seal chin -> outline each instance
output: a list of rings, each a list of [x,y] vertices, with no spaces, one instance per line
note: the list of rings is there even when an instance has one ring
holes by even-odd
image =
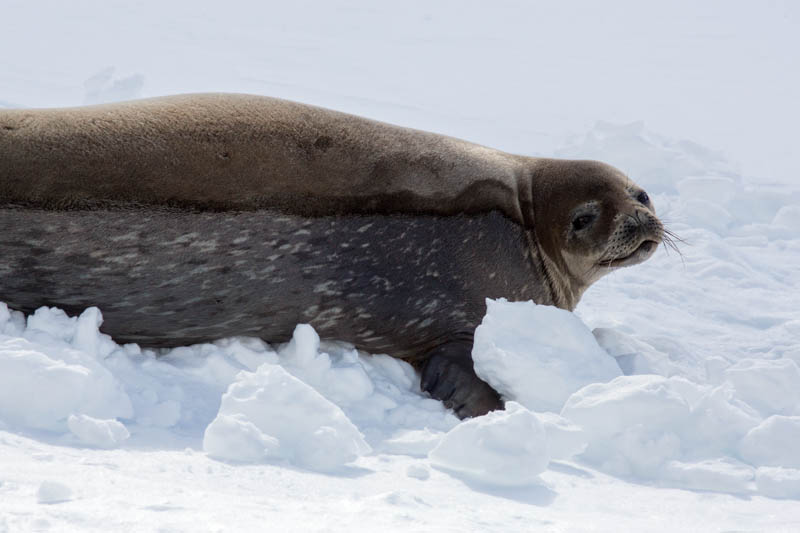
[[[602,260],[597,263],[601,266],[608,268],[614,268],[628,266],[640,263],[651,257],[658,247],[658,242],[648,239],[646,239],[640,243],[638,247],[633,252],[626,256],[622,257],[617,257],[610,259]]]

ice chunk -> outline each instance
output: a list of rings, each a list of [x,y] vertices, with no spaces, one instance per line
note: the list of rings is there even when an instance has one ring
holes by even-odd
[[[735,453],[739,442],[744,435],[761,421],[757,412],[736,397],[735,392],[731,385],[727,383],[707,391],[699,400],[692,404],[691,416],[683,433],[688,448],[696,455],[704,455],[711,456],[719,454],[731,455]]]
[[[307,324],[296,325],[292,339],[280,352],[280,363],[290,372],[304,382],[315,388],[322,394],[340,407],[348,406],[366,400],[374,391],[373,384],[359,360],[358,354],[354,349],[342,350],[335,359],[327,353],[320,350],[320,339],[314,328]]]
[[[544,426],[547,435],[548,453],[551,459],[566,459],[584,452],[588,444],[586,433],[581,427],[573,423],[567,419],[557,414],[549,412],[537,413]]]
[[[736,391],[737,396],[765,416],[776,414],[789,415],[800,414],[800,369],[794,361],[787,358],[773,360],[759,359],[744,359],[726,369],[723,373],[724,379],[732,383]]]
[[[773,226],[779,226],[791,230],[793,238],[797,238],[800,231],[800,205],[786,205],[779,209],[772,221]]]
[[[72,490],[66,485],[62,483],[53,481],[43,481],[40,485],[37,491],[37,502],[43,504],[51,504],[64,502],[72,499]]]
[[[649,344],[611,328],[595,328],[593,333],[599,345],[610,355],[615,358],[618,365],[625,375],[644,374],[656,374],[668,377],[679,372],[678,366],[671,362],[668,355],[656,349]]]
[[[731,459],[713,459],[695,462],[670,461],[664,468],[665,477],[682,488],[698,490],[705,490],[738,494],[752,493],[755,469]]]
[[[757,469],[756,474],[756,482],[758,489],[763,495],[775,498],[800,499],[800,470],[796,469],[776,467],[762,467]]]
[[[90,446],[101,448],[111,448],[115,447],[128,438],[130,434],[124,425],[115,420],[104,420],[98,419],[84,415],[70,415],[68,419],[68,426],[70,431],[82,442]]]
[[[21,312],[9,309],[6,303],[0,301],[0,334],[5,334],[11,336],[21,336],[24,331],[26,322],[24,316]]]
[[[759,425],[748,432],[742,440],[739,449],[742,458],[756,466],[779,466],[800,469],[800,450],[797,445],[800,441],[800,416],[787,416],[775,415],[766,419]]]
[[[218,459],[240,462],[256,463],[282,456],[279,440],[265,433],[261,429],[248,419],[246,415],[236,413],[229,415],[221,414],[208,426],[204,434],[203,447],[208,454]]]
[[[276,365],[264,364],[254,372],[242,371],[223,397],[217,418],[206,429],[203,444],[204,450],[212,457],[233,461],[254,462],[283,459],[301,467],[321,471],[335,470],[370,450],[362,435],[339,408],[309,386]]]
[[[690,408],[681,390],[689,383],[684,380],[651,375],[618,377],[609,383],[589,385],[573,394],[564,405],[561,415],[582,426],[587,433],[589,444],[583,457],[603,469],[619,475],[633,475],[649,478],[656,475],[663,463],[679,457],[680,441],[679,434],[689,417]]]
[[[480,326],[476,329],[474,347],[472,352],[476,373],[506,398],[520,403],[531,410],[558,412],[570,394],[588,384],[608,381],[622,374],[619,366],[599,345],[586,325],[573,313],[551,306],[537,305],[532,302],[508,302],[504,299],[493,300],[487,299],[487,313]]]
[[[430,471],[427,466],[417,464],[413,464],[408,466],[406,472],[408,477],[414,478],[423,481],[429,479],[430,475]]]
[[[427,427],[421,430],[414,430],[402,431],[390,438],[383,441],[380,451],[385,453],[423,457],[427,455],[432,449],[436,447],[441,440],[444,433],[438,431],[434,431]]]
[[[129,398],[116,378],[92,356],[55,343],[33,342],[17,337],[0,340],[0,417],[9,424],[21,427],[63,432],[67,430],[67,419],[70,414],[79,413],[102,419],[133,417],[133,409]]]
[[[483,416],[464,421],[447,433],[437,447],[430,452],[429,457],[433,465],[473,481],[500,486],[518,486],[536,483],[549,462],[546,431],[537,416],[516,402],[508,402],[504,411],[495,411]]]

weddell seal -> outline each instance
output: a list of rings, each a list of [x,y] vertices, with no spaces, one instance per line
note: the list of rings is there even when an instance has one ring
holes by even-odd
[[[475,374],[471,357],[473,331],[483,318],[486,297],[533,301],[572,310],[588,286],[611,270],[645,261],[666,237],[647,194],[617,169],[599,162],[533,158],[514,155],[437,134],[403,128],[316,107],[261,96],[206,94],[177,96],[78,108],[0,111],[0,301],[28,314],[41,306],[57,306],[72,314],[97,305],[105,315],[102,330],[120,343],[135,342],[147,347],[168,347],[209,341],[228,336],[256,336],[270,342],[288,341],[297,323],[310,323],[323,338],[345,340],[368,352],[381,352],[413,362],[421,371],[421,388],[465,418],[503,407],[499,395]]]

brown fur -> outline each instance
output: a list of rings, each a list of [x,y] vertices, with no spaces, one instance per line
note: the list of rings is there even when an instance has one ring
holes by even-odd
[[[78,108],[0,111],[0,203],[14,202],[61,209],[128,203],[190,207],[213,210],[279,208],[296,214],[315,215],[360,212],[422,212],[438,214],[488,211],[500,207],[507,216],[521,222],[517,191],[521,168],[518,157],[445,136],[398,127],[334,111],[267,97],[229,94],[200,94],[176,96]]]

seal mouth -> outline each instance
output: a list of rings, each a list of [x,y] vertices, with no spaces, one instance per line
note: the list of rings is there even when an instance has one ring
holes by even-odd
[[[642,262],[648,258],[658,248],[658,242],[646,238],[632,253],[623,257],[617,257],[607,260],[603,260],[598,263],[601,266],[611,268],[625,266]]]

